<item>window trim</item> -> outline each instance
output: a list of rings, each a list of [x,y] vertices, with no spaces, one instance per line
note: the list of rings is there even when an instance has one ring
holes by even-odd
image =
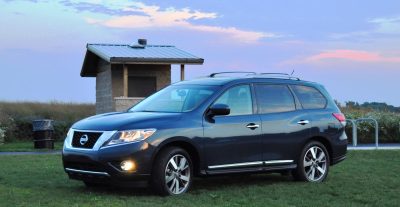
[[[293,99],[294,106],[294,110],[278,112],[274,112],[262,113],[260,111],[261,106],[257,105],[257,114],[261,115],[268,114],[273,114],[284,113],[293,112],[299,110],[299,106],[301,106],[302,105],[298,105],[297,100],[298,102],[297,98],[292,90],[289,85],[289,84],[270,83],[269,83],[255,83],[254,85],[255,97],[255,98],[257,101],[258,104],[259,102],[258,98],[256,94],[257,94],[256,86],[258,85],[262,85],[277,86],[275,85],[282,86],[286,86],[286,87],[291,95],[292,95]]]
[[[328,100],[324,94],[317,88],[313,86],[301,84],[290,84],[289,86],[293,91],[293,93],[296,97],[297,98],[302,109],[303,110],[317,110],[326,109],[328,105]],[[325,101],[325,103],[324,107],[320,108],[308,108],[310,109],[304,108],[304,107],[297,95],[295,91],[296,90],[291,87],[295,87],[293,86],[300,86],[309,87],[314,89],[321,94]]]
[[[216,97],[214,99],[209,105],[205,111],[203,115],[204,117],[207,114],[210,108],[221,96],[225,94],[225,92],[226,92],[232,88],[240,86],[246,85],[250,88],[250,92],[252,104],[252,113],[250,114],[233,115],[229,115],[219,116],[220,117],[233,117],[244,116],[255,115],[258,113],[255,113],[256,108],[254,106],[254,101],[255,99],[253,90],[252,83],[239,83],[241,84],[237,84],[230,86],[224,90]]]

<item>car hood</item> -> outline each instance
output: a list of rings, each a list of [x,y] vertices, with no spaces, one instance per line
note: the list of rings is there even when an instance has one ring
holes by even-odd
[[[72,126],[73,129],[84,130],[106,131],[123,130],[134,129],[157,128],[161,125],[165,124],[165,122],[176,121],[180,119],[181,115],[180,113],[171,113],[149,112],[112,112],[114,113],[109,113],[92,116],[77,122]]]

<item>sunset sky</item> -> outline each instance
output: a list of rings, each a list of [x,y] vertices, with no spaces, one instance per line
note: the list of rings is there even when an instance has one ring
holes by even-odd
[[[147,38],[149,44],[166,44],[175,46],[205,59],[204,66],[187,66],[187,80],[219,71],[292,72],[302,79],[318,82],[326,86],[333,97],[341,102],[350,100],[359,102],[370,101],[386,102],[400,107],[400,5],[400,1],[354,1],[350,0],[326,1],[268,1],[264,0],[252,1],[213,0],[191,1],[187,0],[163,1],[67,1],[0,1],[0,100],[37,101],[95,102],[95,79],[79,77],[87,43],[134,43],[139,38]],[[178,80],[178,66],[173,66],[173,82]]]

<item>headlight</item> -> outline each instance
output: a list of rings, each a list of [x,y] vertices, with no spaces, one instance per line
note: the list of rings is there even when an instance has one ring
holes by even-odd
[[[137,130],[133,130],[119,131],[113,135],[113,137],[107,142],[106,146],[118,144],[133,142],[141,141],[146,139],[155,133],[156,129],[135,129]]]
[[[64,147],[70,147],[71,142],[73,135],[73,131],[74,133],[73,129],[70,128],[65,139],[64,143]]]
[[[70,137],[72,137],[73,133],[73,130],[70,128],[67,134],[67,138]]]

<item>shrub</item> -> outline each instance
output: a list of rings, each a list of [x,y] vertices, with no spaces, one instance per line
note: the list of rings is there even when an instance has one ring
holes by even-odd
[[[53,102],[48,103],[30,102],[0,102],[0,126],[4,131],[4,137],[6,142],[18,140],[32,140],[33,133],[32,132],[32,121],[38,119],[50,119],[54,120],[54,138],[57,140],[63,140],[68,130],[73,123],[81,119],[95,114],[95,108],[94,104],[67,103]]]
[[[344,110],[347,119],[370,118],[376,119],[378,123],[379,131],[378,129],[379,137],[379,142],[384,143],[393,143],[400,142],[400,114],[392,112],[381,112],[366,110]],[[358,143],[371,143],[375,142],[375,125],[370,122],[362,122],[358,124]],[[346,128],[346,132],[349,138],[349,141],[352,142],[352,130],[351,125],[349,122]]]
[[[4,144],[5,140],[5,130],[4,129],[0,127],[0,145]]]

